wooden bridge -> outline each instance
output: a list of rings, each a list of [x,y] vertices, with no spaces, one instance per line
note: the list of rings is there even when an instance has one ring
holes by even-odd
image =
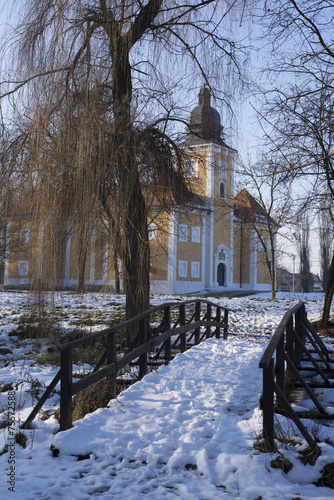
[[[204,299],[165,303],[139,315],[117,326],[93,333],[77,340],[50,348],[54,352],[60,352],[61,357],[59,370],[39,401],[21,428],[28,428],[60,380],[60,430],[66,430],[72,426],[72,397],[84,389],[103,379],[108,379],[112,386],[126,368],[137,366],[137,379],[131,379],[132,382],[142,377],[153,367],[168,363],[179,352],[183,352],[207,338],[214,337],[219,338],[223,330],[223,339],[227,339],[228,325],[228,309]],[[106,340],[106,348],[93,371],[77,381],[73,382],[73,350],[101,339]],[[134,334],[134,338],[121,355],[117,347],[130,331]]]
[[[206,339],[214,336],[227,338],[228,328],[228,310],[208,300],[189,300],[182,302],[171,302],[163,304],[117,326],[93,333],[77,340],[56,346],[50,349],[61,354],[60,369],[27,419],[21,427],[27,429],[60,381],[60,430],[66,430],[72,426],[72,397],[84,389],[103,379],[108,379],[112,387],[118,381],[124,381],[124,371],[130,369],[133,376],[131,383],[142,377],[151,369],[170,362],[178,352],[183,352]],[[318,447],[300,419],[302,418],[333,419],[334,415],[328,414],[314,392],[314,388],[334,388],[334,383],[330,381],[334,376],[334,353],[328,350],[308,320],[304,303],[301,301],[285,314],[269,343],[258,366],[263,370],[263,391],[261,397],[261,405],[263,412],[263,435],[268,450],[275,450],[275,439],[274,416],[275,412],[282,413],[292,419],[312,450]],[[82,378],[73,382],[73,350],[101,339],[105,339],[106,347],[94,369]],[[291,405],[290,398],[292,391],[306,394],[313,403],[315,409],[306,411],[295,411]],[[123,351],[119,351],[119,345],[129,331],[135,333],[132,342]],[[313,375],[318,375],[317,381],[312,380]]]
[[[263,436],[269,450],[275,450],[274,412],[282,413],[292,419],[312,450],[317,446],[300,419],[304,418],[323,419],[333,419],[334,415],[327,413],[313,389],[326,388],[334,388],[333,380],[334,376],[334,353],[328,350],[308,320],[304,303],[300,301],[286,313],[275,332],[260,361],[259,367],[263,369],[263,391],[261,399],[261,404],[263,412]],[[313,403],[314,409],[306,411],[295,411],[291,405],[290,401],[292,394],[296,397],[296,392],[303,396],[307,396]],[[318,375],[317,380],[313,380],[315,375]]]

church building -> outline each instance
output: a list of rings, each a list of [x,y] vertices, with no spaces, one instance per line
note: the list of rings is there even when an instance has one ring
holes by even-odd
[[[261,208],[245,188],[235,197],[234,186],[236,150],[226,144],[222,133],[223,129],[218,111],[212,107],[210,92],[204,85],[198,95],[198,104],[189,116],[186,139],[181,146],[185,154],[184,173],[196,197],[196,201],[181,206],[175,205],[168,210],[160,209],[158,203],[151,208],[149,227],[151,258],[150,280],[152,292],[175,294],[194,293],[219,287],[219,290],[271,290],[267,263],[253,227],[244,218],[240,207],[247,205],[261,217]],[[37,227],[31,215],[21,210],[10,218],[7,233],[8,247],[5,266],[5,286],[28,286],[40,278],[41,224]],[[91,246],[87,256],[89,264],[85,272],[85,284],[89,287],[113,287],[115,283],[115,268],[108,246],[108,238],[94,226],[92,231]],[[54,281],[57,287],[75,289],[78,282],[78,265],[76,239],[73,231],[64,231],[61,250],[57,250]]]
[[[198,94],[198,106],[191,112],[188,123],[186,140],[182,146],[187,154],[185,172],[192,184],[192,189],[203,202],[197,207],[179,207],[168,214],[168,218],[162,226],[152,224],[150,233],[152,262],[151,285],[152,291],[164,293],[187,293],[219,287],[226,290],[242,289],[270,291],[270,281],[267,265],[254,226],[247,223],[242,208],[249,205],[255,214],[261,217],[263,210],[245,188],[236,198],[234,188],[235,165],[236,151],[225,143],[222,133],[220,114],[210,105],[211,95],[207,88],[203,87]],[[168,234],[164,229],[168,223]],[[261,232],[266,233],[265,224]]]

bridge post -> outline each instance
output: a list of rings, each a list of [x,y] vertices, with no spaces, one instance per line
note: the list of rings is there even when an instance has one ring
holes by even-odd
[[[295,361],[294,336],[293,321],[293,317],[291,316],[287,323],[286,330],[286,351],[289,357],[294,364]]]
[[[303,343],[295,342],[295,357],[294,362],[297,367],[298,365],[299,367],[303,352],[303,346],[305,342],[302,323],[302,313],[303,313],[301,309],[300,309],[296,311],[295,316],[295,332],[296,336],[298,336],[302,342]]]
[[[285,357],[284,359],[285,351],[285,339],[284,332],[283,332],[279,341],[277,345],[276,354],[276,380],[277,384],[284,395],[285,395]]]
[[[147,317],[143,317],[139,322],[139,346],[146,343],[147,341]],[[147,352],[146,352],[139,357],[139,377],[143,377],[147,372]]]
[[[165,348],[165,363],[166,365],[170,362],[171,358],[171,337],[170,337],[164,342]],[[164,308],[164,331],[166,331],[170,329],[170,307],[168,306]]]
[[[216,309],[216,317],[215,319],[217,323],[220,323],[221,313],[221,309],[222,308],[218,307]],[[215,335],[218,340],[220,337],[220,326],[217,326],[215,331]]]
[[[180,341],[181,353],[182,353],[186,351],[186,332],[182,332],[180,336]],[[184,326],[185,324],[185,304],[180,304],[180,326]]]
[[[200,301],[196,301],[195,304],[195,322],[196,322],[200,321],[201,307],[201,303]],[[194,337],[195,345],[198,345],[200,342],[200,327],[199,327],[195,329],[195,333]]]
[[[61,350],[61,363],[60,396],[60,431],[66,430],[72,427],[72,371],[73,355],[71,347],[70,349]]]
[[[274,441],[274,390],[273,386],[274,370],[274,362],[272,358],[267,367],[263,367],[263,392],[262,399],[263,421],[263,437],[267,444],[269,450],[274,450],[275,446]]]
[[[211,304],[207,304],[207,313],[206,318],[209,323],[211,320],[212,309]],[[206,329],[206,337],[207,339],[211,337],[211,326],[207,326]]]
[[[107,364],[109,365],[116,362],[116,332],[112,332],[107,335]],[[109,375],[108,378],[108,383],[110,384],[110,388],[111,392],[112,392],[111,397],[116,397],[116,374],[114,375]]]
[[[223,339],[226,340],[228,336],[228,309],[225,309],[224,314],[224,328]]]

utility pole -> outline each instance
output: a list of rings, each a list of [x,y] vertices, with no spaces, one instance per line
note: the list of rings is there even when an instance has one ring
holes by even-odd
[[[295,261],[296,257],[293,253],[292,255],[293,263],[293,294],[295,291]]]

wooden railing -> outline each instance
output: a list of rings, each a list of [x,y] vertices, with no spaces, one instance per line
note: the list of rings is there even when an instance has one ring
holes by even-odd
[[[302,374],[301,362],[303,357],[310,362],[315,373],[320,375],[323,387],[331,387],[330,382],[325,372],[334,373],[329,363],[333,361],[330,353],[308,320],[304,303],[300,301],[285,314],[274,334],[258,365],[263,369],[263,392],[261,398],[261,405],[263,412],[263,437],[269,450],[275,449],[274,439],[275,435],[274,424],[275,400],[276,393],[276,410],[284,409],[284,413],[292,419],[312,450],[316,449],[316,444],[301,421],[297,413],[293,409],[288,399],[289,388],[296,382],[301,386],[313,402],[320,416],[330,418]]]
[[[61,353],[60,368],[53,380],[21,428],[28,428],[60,380],[60,430],[66,430],[72,426],[72,397],[84,389],[105,378],[114,384],[119,373],[126,367],[137,365],[139,378],[145,375],[150,367],[169,363],[176,351],[183,352],[192,346],[197,345],[203,340],[214,336],[219,339],[223,329],[223,338],[227,339],[228,325],[228,309],[204,299],[165,303],[139,315],[134,318],[114,327],[90,334],[80,339],[50,349]],[[79,347],[104,338],[107,342],[106,349],[92,372],[73,383],[73,350]],[[125,351],[122,357],[118,356],[117,345],[120,341],[121,332],[128,331],[135,332],[135,337]]]

